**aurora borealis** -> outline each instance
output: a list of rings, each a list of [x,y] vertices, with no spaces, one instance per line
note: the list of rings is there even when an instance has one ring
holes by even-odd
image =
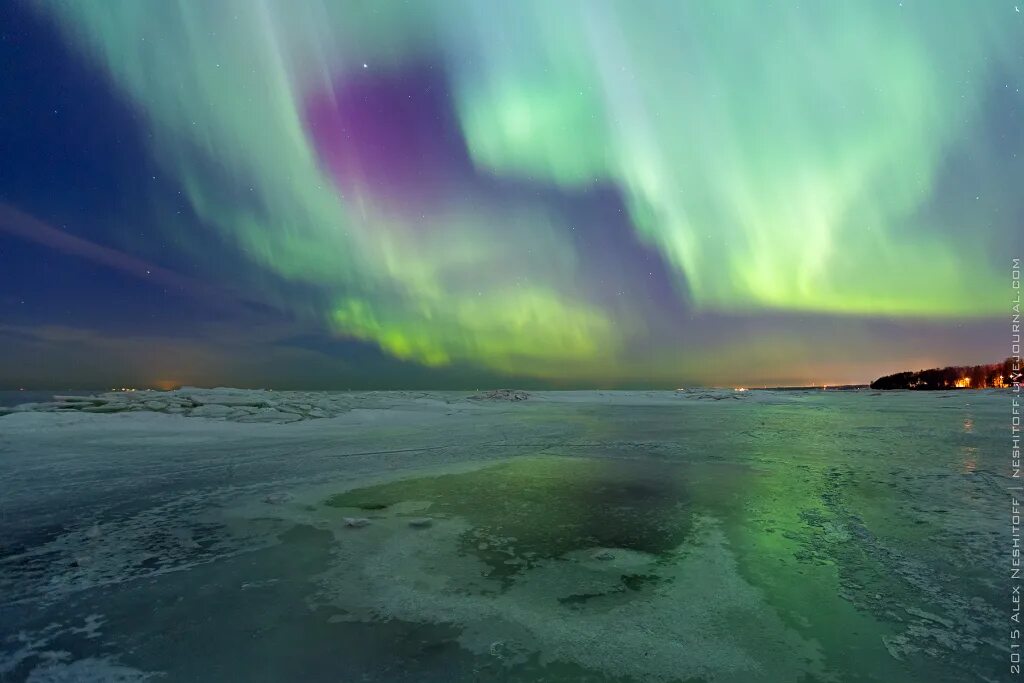
[[[1024,16],[1012,2],[479,2],[297,2],[37,2],[6,10],[4,112],[10,113],[0,135],[20,137],[0,178],[1,201],[47,223],[225,293],[220,307],[190,289],[185,303],[146,302],[118,305],[115,298],[87,326],[61,306],[32,304],[38,269],[8,268],[3,334],[24,350],[43,338],[60,357],[60,338],[158,338],[159,361],[143,353],[123,376],[141,383],[168,377],[202,383],[209,377],[245,384],[250,368],[275,363],[281,373],[255,376],[269,383],[348,382],[464,384],[504,376],[568,385],[862,381],[908,365],[987,362],[1004,356],[1009,256],[1022,253],[1024,153]],[[63,105],[116,113],[68,124],[38,121],[67,90],[47,91],[47,78],[87,80],[89,88]],[[0,227],[1,259],[53,249],[8,225]],[[38,285],[52,299],[89,298],[95,280],[84,274]],[[3,374],[28,382],[46,353],[16,350]],[[62,171],[55,174],[32,140],[60,147]],[[68,168],[102,164],[105,183]],[[45,40],[44,66],[23,46]],[[108,289],[155,285],[133,277]]]

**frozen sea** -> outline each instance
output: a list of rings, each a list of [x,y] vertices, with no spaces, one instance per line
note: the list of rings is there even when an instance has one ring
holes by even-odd
[[[1009,393],[993,391],[932,393],[848,391],[539,392],[522,401],[472,400],[464,393],[182,392],[89,402],[73,398],[0,417],[0,681],[418,681],[951,682],[1008,680],[1010,613]]]

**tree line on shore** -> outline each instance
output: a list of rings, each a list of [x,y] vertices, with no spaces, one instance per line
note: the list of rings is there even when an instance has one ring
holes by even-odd
[[[1008,358],[1000,363],[972,366],[954,366],[924,370],[914,372],[908,371],[885,376],[875,380],[869,385],[873,389],[885,390],[900,389],[928,390],[1000,388],[1012,386],[1014,379],[1020,380],[1019,360],[1015,363],[1014,358]]]

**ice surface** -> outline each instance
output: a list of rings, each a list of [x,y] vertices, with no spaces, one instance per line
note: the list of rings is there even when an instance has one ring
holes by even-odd
[[[0,680],[394,680],[933,681],[1002,680],[1007,656],[1005,565],[1009,397],[998,392],[531,392],[528,396],[421,392],[326,393],[183,389],[177,392],[128,392],[46,401],[0,418]]]

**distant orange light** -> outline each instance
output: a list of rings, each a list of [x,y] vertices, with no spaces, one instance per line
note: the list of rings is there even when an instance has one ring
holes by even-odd
[[[958,388],[970,388],[971,384],[971,380],[970,377],[961,377],[955,381],[954,386]]]

